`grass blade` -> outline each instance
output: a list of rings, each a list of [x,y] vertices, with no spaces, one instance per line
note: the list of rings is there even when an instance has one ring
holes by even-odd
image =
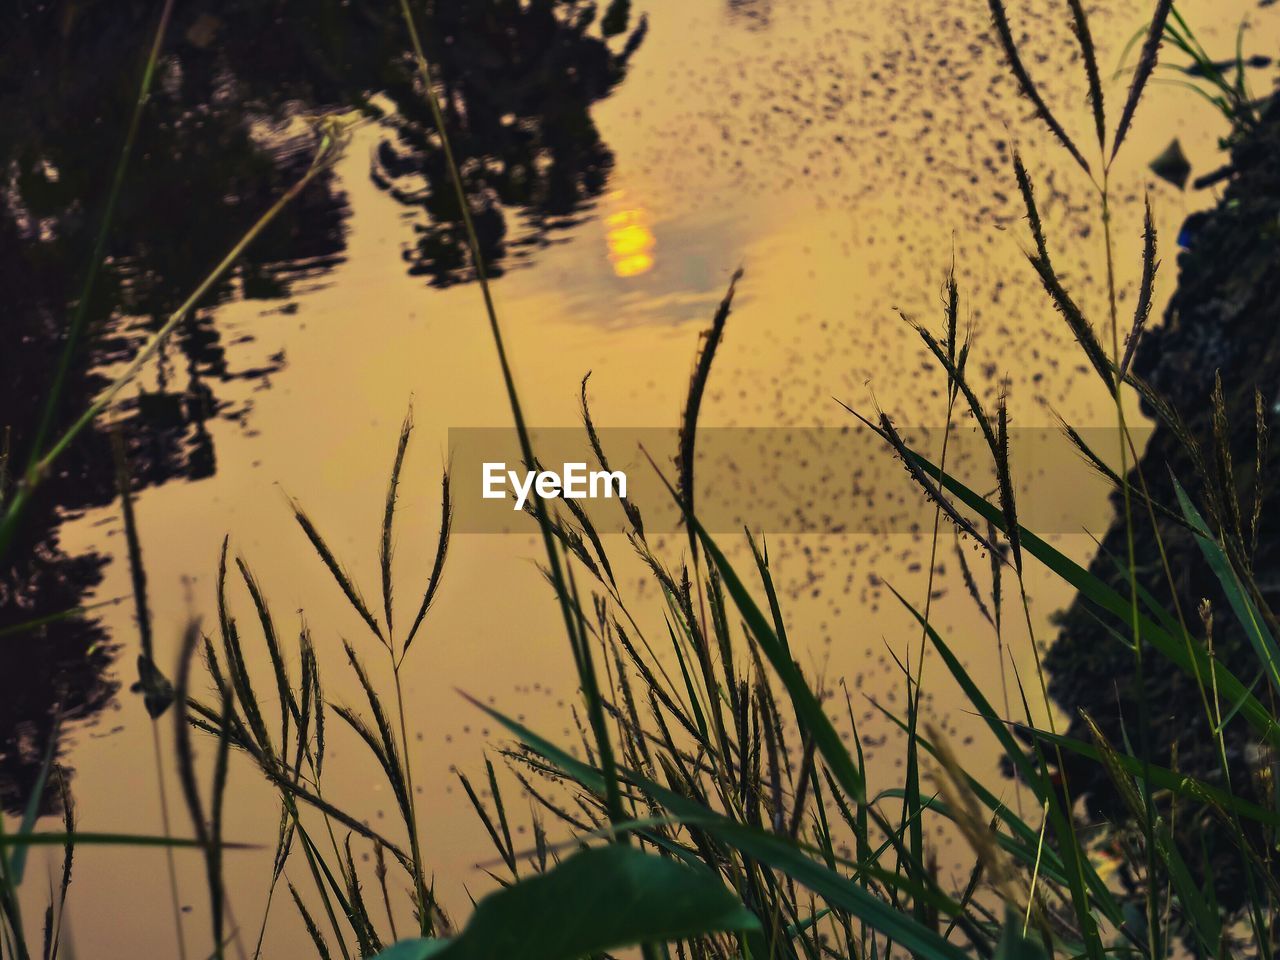
[[[1273,686],[1280,692],[1280,650],[1253,600],[1244,590],[1226,554],[1211,534],[1203,519],[1187,496],[1180,483],[1174,478],[1175,492],[1185,516],[1194,529],[1196,541],[1219,582],[1238,621],[1248,637]]]

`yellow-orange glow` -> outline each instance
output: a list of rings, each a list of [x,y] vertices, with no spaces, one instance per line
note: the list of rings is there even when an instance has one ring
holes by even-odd
[[[647,272],[653,267],[655,260],[652,252],[656,246],[656,239],[647,225],[645,211],[638,209],[626,209],[609,215],[605,220],[608,257],[617,277],[633,277]]]
[[[613,268],[616,275],[622,278],[640,275],[650,270],[654,263],[654,258],[646,253],[640,253],[629,256],[612,260]]]

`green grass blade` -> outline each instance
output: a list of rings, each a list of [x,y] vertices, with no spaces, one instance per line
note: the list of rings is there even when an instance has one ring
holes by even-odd
[[[1191,644],[1189,653],[1185,637],[1174,637],[1147,616],[1139,614],[1137,625],[1145,643],[1192,676],[1215,677],[1220,694],[1229,702],[1239,702],[1241,713],[1259,735],[1273,745],[1280,746],[1280,729],[1268,708],[1233,674],[1221,664],[1215,664],[1211,675],[1207,657],[1199,645]],[[1020,539],[1023,549],[1099,608],[1115,616],[1127,625],[1132,624],[1131,602],[1098,578],[1027,529],[1020,527]],[[940,475],[943,486],[967,507],[1003,530],[1005,522],[1001,511],[954,477],[944,472]],[[936,477],[938,470],[926,458],[913,451],[908,451],[919,467]]]
[[[55,721],[49,737],[44,756],[16,835],[12,838],[0,836],[0,842],[7,840],[17,840],[9,865],[8,880],[15,888],[21,884],[24,873],[28,846],[21,841],[32,835],[44,795],[49,773],[52,768],[56,751],[59,723]]]
[[[1175,491],[1181,508],[1192,528],[1201,551],[1221,586],[1238,621],[1248,637],[1273,686],[1280,692],[1280,649],[1251,597],[1245,592],[1225,552],[1212,535],[1205,522],[1178,481],[1174,479]]]
[[[752,635],[783,683],[790,697],[798,719],[815,743],[834,776],[849,796],[861,803],[865,798],[865,782],[861,771],[856,765],[789,652],[719,547],[694,516],[685,513],[685,519],[702,544],[705,552],[721,575],[725,586]],[[660,477],[678,503],[680,499],[665,477]]]
[[[675,817],[698,823],[700,828],[743,853],[782,872],[821,896],[830,905],[847,911],[927,960],[963,960],[968,955],[933,931],[866,891],[859,883],[827,868],[786,838],[732,822],[697,803],[630,771],[619,771],[627,780],[656,800]],[[506,728],[523,743],[587,787],[596,791],[604,785],[600,773],[515,721],[468,696],[468,700]],[[876,872],[884,882],[901,882],[920,895],[928,894],[885,871]],[[940,909],[953,910],[958,906],[934,896],[933,901]]]
[[[1169,791],[1177,796],[1203,804],[1214,805],[1247,819],[1269,826],[1280,828],[1280,812],[1251,802],[1202,780],[1152,764],[1144,764],[1139,758],[1123,753],[1115,752],[1114,759],[1129,775],[1140,778],[1146,773],[1153,788]],[[1103,752],[1093,745],[1070,737],[1038,729],[1030,732],[1036,737],[1098,763],[1104,762]]]
[[[1041,802],[1047,801],[1052,825],[1069,884],[1072,904],[1090,956],[1096,960],[1101,960],[1104,951],[1086,889],[1086,873],[1092,870],[1076,838],[1070,821],[1071,811],[1064,809],[1059,791],[1047,782],[1042,772],[1034,766],[1008,730],[1007,726],[981,692],[959,660],[929,623],[899,594],[890,586],[891,590],[920,623],[968,699],[998,739],[1005,754],[1013,763]]]

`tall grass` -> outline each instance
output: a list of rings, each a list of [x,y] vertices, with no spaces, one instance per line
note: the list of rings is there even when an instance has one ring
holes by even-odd
[[[72,874],[74,849],[84,845],[181,847],[202,848],[207,859],[213,904],[216,956],[221,956],[222,899],[219,865],[223,850],[244,846],[223,840],[217,826],[223,780],[215,784],[214,827],[209,832],[203,813],[192,818],[197,830],[194,838],[174,838],[166,825],[163,835],[86,833],[77,831],[69,793],[54,764],[58,732],[57,723],[45,747],[44,763],[16,832],[9,833],[0,815],[0,958],[54,960],[62,942],[63,911]],[[316,153],[309,169],[266,210],[113,379],[71,423],[53,436],[59,396],[83,331],[85,304],[92,290],[155,67],[171,7],[165,3],[147,60],[137,105],[128,130],[79,299],[69,321],[67,339],[26,466],[11,487],[0,484],[0,559],[5,557],[33,496],[71,444],[109,409],[117,396],[158,352],[268,225],[341,155],[349,136],[349,126],[339,118],[324,118],[319,124]],[[153,660],[144,576],[125,467],[119,473],[135,599],[143,650],[138,660],[140,690],[154,719],[176,698],[181,732],[186,733],[186,687],[172,688]],[[59,888],[51,891],[41,934],[33,938],[22,915],[19,890],[24,880],[27,851],[33,845],[61,844],[65,851]],[[55,778],[64,813],[63,832],[39,833],[34,824]],[[194,796],[187,775],[191,755],[178,750],[185,795],[190,805]],[[86,611],[77,609],[43,617],[39,624],[81,615]],[[6,430],[2,472],[7,482],[10,456]],[[176,919],[179,956],[186,955],[180,919]],[[37,624],[20,624],[10,630],[18,638]],[[179,917],[174,886],[175,918]]]
[[[1121,590],[1084,569],[1019,522],[1005,397],[988,407],[969,380],[970,341],[958,323],[962,295],[953,270],[946,285],[941,336],[913,323],[944,381],[948,425],[959,407],[975,417],[989,452],[994,495],[980,495],[949,472],[944,444],[937,463],[909,443],[885,411],[856,414],[934,504],[930,578],[949,524],[955,537],[987,552],[989,574],[962,567],[967,589],[990,623],[1001,666],[1002,703],[996,707],[930,615],[931,581],[920,606],[893,590],[921,637],[920,660],[904,663],[905,713],[882,712],[904,732],[904,780],[891,788],[871,788],[852,693],[823,686],[798,663],[765,541],[746,533],[751,562],[740,569],[700,522],[692,491],[698,417],[718,345],[729,327],[733,284],[711,322],[688,389],[675,477],[662,477],[688,528],[688,551],[674,564],[649,544],[636,503],[621,504],[629,542],[659,590],[658,611],[634,610],[614,576],[605,538],[584,512],[532,501],[580,690],[580,743],[557,743],[474,699],[512,738],[500,758],[535,806],[532,849],[517,849],[503,779],[487,758],[480,790],[464,772],[458,779],[497,855],[488,870],[498,886],[461,926],[443,909],[432,883],[430,831],[415,805],[414,746],[407,737],[401,671],[427,624],[446,571],[452,511],[448,470],[442,478],[440,528],[432,568],[416,573],[410,607],[399,603],[394,549],[398,492],[414,422],[407,415],[395,443],[378,540],[379,605],[297,502],[289,501],[303,538],[367,631],[343,648],[360,707],[333,702],[308,626],[286,639],[247,560],[221,546],[212,635],[189,626],[173,686],[179,775],[195,839],[148,841],[203,850],[211,904],[211,954],[222,955],[226,936],[221,827],[227,771],[234,754],[253,764],[278,793],[278,834],[253,956],[265,956],[265,930],[282,880],[318,957],[573,958],[638,944],[647,957],[879,960],[883,958],[1162,957],[1176,949],[1212,958],[1271,955],[1280,891],[1271,859],[1280,813],[1235,788],[1223,730],[1243,726],[1266,752],[1280,744],[1273,700],[1225,668],[1213,651],[1213,619],[1235,617],[1252,642],[1260,675],[1280,693],[1279,626],[1251,569],[1259,513],[1238,503],[1226,440],[1206,456],[1171,408],[1131,371],[1131,357],[1151,310],[1158,246],[1149,205],[1137,252],[1144,266],[1134,316],[1122,324],[1115,277],[1119,242],[1112,229],[1111,168],[1131,128],[1175,11],[1158,1],[1117,123],[1110,123],[1087,14],[1081,2],[1067,0],[1097,144],[1092,163],[1033,81],[1001,0],[989,0],[996,35],[1018,88],[1094,192],[1107,270],[1107,295],[1100,321],[1066,287],[1036,203],[1032,173],[1015,152],[1011,172],[1027,212],[1030,266],[1091,367],[1113,397],[1123,457],[1117,474],[1068,427],[1068,435],[1120,490],[1128,547]],[[1133,652],[1137,725],[1119,744],[1090,716],[1088,743],[1057,731],[1025,580],[1034,563],[1086,598],[1115,639]],[[1143,677],[1154,668],[1192,675],[1215,739],[1220,778],[1200,780],[1159,761],[1149,740]],[[1225,607],[1205,606],[1194,623],[1177,604],[1164,608],[1138,582],[1133,531],[1152,525],[1166,578],[1173,579],[1156,518],[1175,518],[1196,540],[1217,577]],[[1015,773],[1022,792],[1016,810],[964,767],[926,707],[924,648],[932,649]],[[1175,503],[1154,501],[1124,419],[1126,391],[1136,391],[1186,444],[1205,498],[1198,507],[1179,485]],[[392,793],[399,823],[387,831],[327,799],[326,738],[335,716],[362,744]],[[411,9],[401,2],[422,91],[439,126],[524,460],[537,463],[501,326]],[[14,896],[25,850],[34,842],[63,842],[69,879],[73,820],[61,834],[0,834],[1,956],[31,957]],[[1242,915],[1223,908],[1208,859],[1173,826],[1188,820],[1224,828],[1248,890]],[[1082,821],[1066,773],[1068,758],[1100,766],[1128,810],[1128,820],[1105,829]],[[924,825],[942,823],[968,843],[972,864],[959,886],[940,876]],[[1116,840],[1142,894],[1139,906],[1103,872],[1102,849]],[[213,736],[218,747],[210,786],[199,785],[188,728]],[[1033,686],[1005,661],[1019,631],[1037,666]],[[582,420],[597,459],[607,465],[582,382]],[[1015,586],[1022,624],[1016,632],[1001,616],[1008,585]],[[262,646],[270,674],[252,676],[249,643]],[[1229,415],[1220,389],[1211,399],[1221,439]],[[369,654],[385,656],[390,690],[378,685]],[[415,920],[409,939],[395,921],[407,905]],[[373,874],[358,869],[356,849],[374,853]],[[203,693],[191,676],[196,655],[204,662]],[[836,731],[835,714],[851,726],[850,742]],[[54,948],[60,908],[49,908]],[[662,620],[658,636],[640,625]],[[243,631],[236,606],[250,611]]]

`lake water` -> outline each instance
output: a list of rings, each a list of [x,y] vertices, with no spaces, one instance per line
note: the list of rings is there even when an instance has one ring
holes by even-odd
[[[492,156],[471,170],[491,188],[482,227],[501,274],[493,287],[527,416],[539,428],[578,425],[578,384],[588,371],[594,422],[606,427],[677,427],[699,339],[736,268],[745,270],[702,411],[705,427],[840,427],[850,420],[836,399],[870,412],[877,402],[904,424],[937,425],[944,414],[943,379],[897,311],[940,327],[942,282],[953,259],[975,341],[970,366],[989,401],[1004,382],[1017,427],[1051,426],[1055,410],[1074,424],[1106,426],[1110,407],[1022,255],[1029,244],[1007,151],[1017,141],[1034,176],[1060,273],[1100,326],[1106,289],[1096,205],[1083,180],[1017,97],[991,39],[985,2],[637,0],[648,30],[626,63],[608,66],[581,112],[559,111],[559,85],[502,93],[523,107],[493,119],[495,131],[541,120],[529,156]],[[396,118],[362,125],[326,189],[329,205],[294,231],[288,262],[264,265],[269,297],[242,278],[189,334],[215,342],[217,362],[191,350],[171,350],[142,378],[143,403],[176,396],[183,411],[169,433],[188,467],[145,487],[136,500],[160,664],[168,670],[189,616],[213,625],[216,558],[224,534],[258,574],[286,639],[306,616],[334,700],[359,703],[340,643],[355,640],[380,672],[382,659],[295,524],[284,495],[298,498],[369,596],[377,595],[379,524],[398,428],[410,402],[416,425],[403,478],[395,559],[400,618],[407,618],[432,562],[449,428],[510,426],[510,414],[479,292],[456,260],[457,241],[423,197],[413,135],[396,136]],[[443,900],[458,911],[492,883],[474,866],[491,852],[452,770],[478,775],[503,739],[456,691],[468,691],[553,736],[574,742],[572,661],[531,535],[458,534],[442,587],[406,669],[410,733],[425,845]],[[918,534],[783,534],[769,540],[794,645],[808,674],[900,705],[904,682],[893,660],[920,640],[881,582],[923,600],[929,542]],[[103,642],[114,645],[94,705],[67,729],[64,757],[83,830],[159,832],[161,821],[151,724],[131,684],[138,639],[130,604],[100,610]],[[1146,166],[1176,136],[1198,176],[1218,166],[1223,119],[1185,88],[1153,86],[1112,175],[1123,311],[1130,310],[1141,262],[1142,191],[1150,189],[1161,241],[1158,308],[1176,280],[1174,240],[1184,216],[1213,202],[1212,191],[1180,192]],[[79,956],[174,956],[164,854],[78,850],[68,918]],[[266,849],[227,854],[227,882],[233,913],[250,948],[259,923],[279,809],[257,772],[236,758],[225,835]],[[1083,145],[1093,130],[1066,10],[1016,2],[1011,15],[1055,111]],[[935,617],[978,675],[998,689],[994,639],[961,586],[949,531],[941,548]],[[87,601],[129,594],[118,502],[78,506],[61,529],[62,551],[107,558]],[[333,732],[329,798],[396,836],[393,798],[353,738]],[[1236,0],[1189,0],[1179,7],[1209,50],[1229,56],[1240,19],[1258,20],[1247,49],[1274,47],[1277,15]],[[995,780],[992,755],[934,663],[926,672],[930,712]],[[1150,4],[1120,0],[1092,13],[1103,68],[1114,68]],[[177,857],[190,955],[204,956],[208,921],[198,856]],[[857,701],[875,789],[896,785],[895,736],[864,699]],[[311,955],[291,905],[279,900],[265,954],[279,959]],[[1032,575],[1037,638],[1051,640],[1050,614],[1070,599],[1061,586]],[[625,592],[650,619],[661,616],[637,561],[619,559]],[[174,831],[188,830],[171,764],[169,714],[159,725]],[[43,911],[45,855],[34,856],[29,916]],[[883,492],[889,515],[916,496],[903,475]],[[1023,631],[1005,638],[1025,677],[1033,662]],[[459,32],[456,43],[487,65],[484,38]],[[1128,73],[1107,83],[1109,111],[1118,117]],[[188,185],[191,206],[221,196],[218,183]],[[1062,549],[1087,560],[1089,536],[1061,535]],[[117,315],[111,329],[130,345],[141,322]],[[269,687],[265,648],[254,644],[252,667]],[[254,617],[239,586],[231,600],[245,625]],[[517,845],[533,845],[522,800]],[[665,555],[678,558],[683,536],[665,537]],[[195,395],[210,397],[205,416],[190,415]],[[630,553],[618,535],[607,544],[618,559]],[[194,235],[175,248],[205,254]]]

